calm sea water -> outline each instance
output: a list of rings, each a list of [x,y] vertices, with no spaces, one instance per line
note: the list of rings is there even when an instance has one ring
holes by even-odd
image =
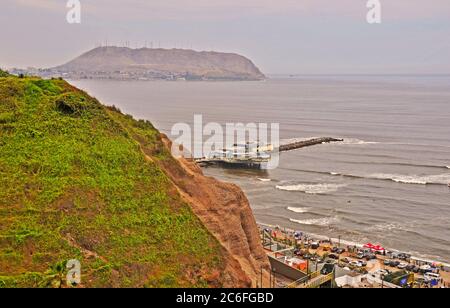
[[[205,173],[223,180],[236,183],[246,192],[258,221],[312,233],[325,235],[362,243],[370,241],[425,257],[450,262],[450,189],[447,185],[450,181],[450,78],[441,76],[415,77],[375,77],[305,76],[288,79],[274,79],[263,82],[150,82],[76,81],[72,82],[109,105],[115,105],[138,118],[148,119],[163,132],[169,133],[173,124],[179,122],[192,123],[194,114],[202,114],[205,122],[278,122],[281,126],[281,138],[285,140],[321,136],[345,138],[345,143],[321,145],[282,154],[279,168],[271,171],[243,170],[229,170],[218,168],[207,168]]]

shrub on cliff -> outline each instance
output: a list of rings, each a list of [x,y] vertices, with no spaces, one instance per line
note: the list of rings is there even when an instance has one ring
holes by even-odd
[[[0,77],[8,77],[9,75],[9,73],[8,72],[1,69],[0,70]]]

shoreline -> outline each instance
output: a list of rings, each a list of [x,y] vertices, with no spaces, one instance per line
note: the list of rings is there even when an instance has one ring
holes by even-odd
[[[354,246],[358,248],[363,248],[365,244],[355,242],[337,238],[333,238],[328,236],[322,235],[301,231],[305,235],[310,238],[314,240],[330,240],[335,243],[339,242],[343,245],[348,246]],[[450,263],[428,259],[411,254],[411,259],[420,262],[428,264],[437,264],[449,269],[450,269]],[[277,229],[284,232],[293,234],[300,231],[278,225],[273,225],[256,221],[258,227],[262,227],[272,229]],[[388,247],[384,247],[389,251],[400,253],[404,253],[402,250],[395,249]]]

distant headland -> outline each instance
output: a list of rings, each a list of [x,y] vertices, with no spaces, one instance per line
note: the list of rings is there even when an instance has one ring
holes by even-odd
[[[265,76],[252,61],[245,57],[234,53],[229,53],[198,51],[183,49],[159,49],[147,48],[133,49],[125,47],[115,47],[110,46],[96,48],[87,52],[67,63],[56,67],[44,69],[13,70],[12,73],[21,74],[31,74],[43,77],[61,77],[71,79],[103,79],[126,80],[245,80],[264,80]]]

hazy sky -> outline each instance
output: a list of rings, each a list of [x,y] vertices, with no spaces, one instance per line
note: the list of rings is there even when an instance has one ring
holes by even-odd
[[[48,67],[61,64],[107,40],[110,45],[123,45],[125,41],[130,41],[132,47],[150,46],[167,48],[171,47],[237,52],[249,57],[266,73],[450,73],[450,0],[382,0],[382,24],[371,25],[366,22],[367,0],[118,0],[80,0],[82,5],[82,24],[70,24],[66,22],[67,0],[0,0],[0,67]]]

